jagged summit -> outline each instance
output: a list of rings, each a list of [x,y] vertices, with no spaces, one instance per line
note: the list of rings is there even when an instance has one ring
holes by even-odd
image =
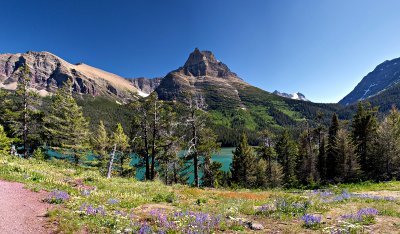
[[[225,64],[216,59],[213,53],[209,51],[200,51],[197,47],[189,56],[183,67],[181,67],[169,73],[162,79],[160,84],[155,90],[161,99],[166,100],[185,100],[188,94],[205,98],[209,108],[217,108],[222,105],[229,103],[230,106],[235,107],[242,106],[238,89],[244,86],[250,86],[229,69]]]
[[[197,47],[189,56],[183,67],[185,75],[198,77],[201,76],[208,76],[222,78],[227,78],[231,76],[237,76],[235,73],[231,72],[229,68],[223,63],[216,59],[214,55],[211,51],[200,51]]]

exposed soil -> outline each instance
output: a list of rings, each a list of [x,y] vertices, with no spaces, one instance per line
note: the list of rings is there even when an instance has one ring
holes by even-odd
[[[51,206],[48,204],[41,201],[46,197],[47,192],[40,192],[38,193],[25,189],[23,184],[19,183],[2,181],[0,179],[0,233],[8,234],[15,233],[22,234],[33,233],[37,234],[40,233],[50,233],[52,232],[48,225],[45,215]]]

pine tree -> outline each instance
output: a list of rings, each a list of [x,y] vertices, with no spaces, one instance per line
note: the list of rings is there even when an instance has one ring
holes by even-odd
[[[217,137],[213,131],[208,128],[204,128],[200,133],[199,140],[199,144],[197,148],[199,156],[203,159],[200,167],[202,168],[203,174],[202,181],[202,185],[208,187],[213,187],[215,181],[218,181],[220,173],[216,168],[217,164],[211,161],[212,153],[219,152],[220,146],[217,142]]]
[[[127,136],[124,132],[122,125],[119,122],[115,131],[113,134],[112,139],[113,150],[109,159],[107,175],[107,178],[111,178],[113,166],[114,161],[116,157],[116,154],[119,153],[120,158],[120,175],[124,173],[123,172],[124,160],[126,159],[124,154],[129,145],[129,140]]]
[[[159,166],[160,178],[161,176],[166,184],[171,184],[180,182],[184,179],[180,176],[180,172],[184,166],[183,160],[179,157],[179,153],[182,148],[182,141],[180,137],[179,127],[179,123],[176,112],[173,109],[171,105],[167,104],[163,104],[160,110],[159,115],[160,119],[159,130],[159,137],[157,145],[158,150],[157,161]]]
[[[96,158],[98,162],[100,171],[104,170],[107,163],[107,157],[109,153],[111,141],[109,136],[108,135],[104,124],[103,121],[100,121],[98,128],[97,128],[95,133],[91,140],[93,149],[95,154],[96,154]]]
[[[0,89],[0,125],[3,125],[3,127],[6,123],[6,118],[5,118],[7,106],[8,99],[8,95],[6,91],[2,89]]]
[[[151,123],[150,119],[151,117],[151,106],[145,97],[135,102],[133,102],[129,105],[134,113],[131,124],[131,135],[132,143],[131,147],[134,151],[137,154],[143,159],[145,166],[145,180],[151,180],[150,169],[150,149],[151,133],[150,135]]]
[[[23,157],[28,158],[29,151],[31,147],[33,147],[36,141],[39,141],[40,126],[40,113],[38,109],[39,102],[38,104],[39,95],[34,91],[29,89],[30,79],[31,74],[28,65],[24,65],[18,69],[19,75],[19,81],[13,98],[9,102],[10,107],[6,111],[6,118],[12,131],[14,137],[17,137],[21,139],[23,150]]]
[[[214,161],[212,161],[208,167],[206,171],[205,170],[203,175],[202,182],[202,186],[208,187],[212,187],[217,188],[221,185],[223,184],[223,172],[221,169],[222,167],[222,163]]]
[[[318,157],[317,168],[321,181],[324,183],[326,179],[327,172],[326,151],[326,147],[325,138],[322,138],[321,141],[319,148]]]
[[[266,175],[267,169],[267,161],[262,158],[258,160],[256,167],[256,187],[261,188],[266,188],[269,186],[267,174]],[[269,176],[271,176],[272,172],[272,166],[268,171],[270,172]]]
[[[359,169],[358,158],[355,152],[355,148],[353,144],[347,131],[343,129],[340,129],[337,134],[337,139],[336,137],[337,142],[336,151],[338,155],[337,167],[336,181],[343,182],[352,182],[356,181],[359,175]]]
[[[356,146],[356,152],[359,156],[359,163],[362,171],[367,177],[373,169],[374,154],[371,154],[373,142],[375,141],[376,137],[377,122],[376,115],[376,109],[371,107],[369,103],[359,103],[358,106],[357,113],[354,115],[351,127],[352,129],[352,137],[353,141]],[[375,156],[379,157],[379,155],[375,155]]]
[[[374,145],[376,146],[374,154],[378,156],[374,159],[373,177],[376,179],[380,179],[389,180],[393,178],[400,178],[400,117],[400,113],[394,106],[389,115],[384,118],[383,122],[379,126],[377,132],[377,136],[378,136]]]
[[[277,154],[278,158],[278,162],[282,165],[284,173],[284,177],[283,182],[287,187],[296,186],[298,182],[295,171],[296,167],[297,155],[298,151],[296,145],[290,138],[289,134],[287,130],[284,130],[283,132],[278,138],[275,149],[276,149]]]
[[[274,147],[274,140],[275,136],[269,130],[265,130],[261,133],[260,140],[260,144],[256,150],[259,158],[259,170],[263,167],[264,162],[260,162],[262,160],[264,160],[266,164],[266,169],[263,173],[266,177],[266,185],[264,186],[271,187],[276,187],[280,185],[283,177],[282,166],[278,162],[277,154]],[[257,174],[261,177],[265,176],[258,173]],[[261,178],[259,178],[259,181],[264,180]]]
[[[261,134],[260,140],[260,144],[256,149],[257,153],[259,157],[260,158],[265,160],[267,164],[266,174],[267,178],[271,178],[272,176],[272,162],[277,159],[277,156],[274,147],[274,143],[273,141],[274,135],[267,130],[264,130]]]
[[[339,129],[339,121],[337,116],[335,112],[332,117],[331,126],[330,124],[328,135],[328,139],[327,156],[326,161],[329,163],[326,163],[326,175],[327,179],[331,181],[334,179],[338,172],[337,173],[338,161],[338,154],[336,150],[337,148],[337,136]]]
[[[150,106],[150,111],[149,115],[151,119],[150,118],[151,138],[151,144],[150,142],[151,147],[151,151],[150,158],[151,156],[150,173],[150,179],[154,181],[155,175],[155,163],[158,152],[158,147],[160,139],[160,132],[161,124],[160,111],[161,111],[163,107],[162,102],[158,100],[158,97],[156,92],[154,92],[148,97],[148,101]]]
[[[268,187],[273,187],[271,188],[277,187],[282,185],[282,183],[284,176],[283,169],[281,165],[276,161],[272,161],[271,166],[271,178],[270,176],[267,180],[268,184]]]
[[[8,135],[6,134],[2,125],[0,125],[0,154],[2,155],[6,155],[10,154],[10,146],[12,142],[12,140],[6,136]]]
[[[314,141],[313,135],[310,129],[306,129],[300,137],[299,147],[298,168],[298,178],[302,183],[306,184],[310,183],[312,184],[318,181],[319,177],[317,167],[317,163],[318,145]]]
[[[253,187],[256,182],[256,168],[257,164],[255,156],[253,150],[248,143],[247,137],[243,134],[239,145],[233,153],[233,160],[231,165],[232,181],[236,184],[243,187]]]
[[[44,120],[45,126],[45,134],[47,138],[48,145],[61,151],[66,154],[72,155],[75,164],[78,165],[82,157],[87,154],[87,150],[89,149],[89,144],[88,123],[82,112],[82,108],[78,106],[72,95],[71,83],[64,83],[64,87],[60,88],[52,98],[50,108]]]
[[[206,126],[207,121],[209,121],[209,115],[205,112],[206,106],[207,108],[204,98],[201,96],[197,96],[189,95],[186,101],[186,106],[185,113],[182,125],[185,126],[185,137],[188,143],[188,150],[185,159],[193,162],[193,166],[194,184],[196,187],[200,187],[200,179],[199,175],[201,164],[201,158],[203,157],[205,161],[206,165],[205,171],[209,169],[207,167],[210,163],[210,152],[214,151],[219,147],[216,143],[216,138],[212,130],[208,129]],[[211,137],[207,134],[211,134],[212,133]]]

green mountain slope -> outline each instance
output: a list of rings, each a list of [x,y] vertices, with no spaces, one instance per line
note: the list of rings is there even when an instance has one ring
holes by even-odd
[[[236,134],[240,134],[240,130],[247,131],[250,136],[250,140],[252,143],[252,137],[256,132],[266,128],[276,131],[284,127],[298,128],[300,126],[305,126],[305,120],[308,120],[309,124],[316,124],[317,116],[323,113],[322,117],[319,121],[323,123],[328,123],[332,114],[340,109],[340,105],[336,104],[320,104],[281,97],[255,87],[247,83],[230,70],[227,66],[215,58],[215,56],[209,51],[201,51],[197,49],[190,54],[184,66],[177,69],[169,73],[160,83],[156,90],[160,99],[173,101],[179,101],[184,102],[188,95],[204,100],[207,105],[207,109],[212,115],[215,128],[222,142],[227,145],[235,144]]]

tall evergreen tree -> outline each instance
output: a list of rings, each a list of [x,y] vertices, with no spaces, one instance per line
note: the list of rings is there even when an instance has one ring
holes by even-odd
[[[325,138],[324,136],[321,140],[321,142],[319,148],[317,164],[317,168],[321,181],[324,183],[326,179],[327,172],[327,168],[326,151],[326,147]]]
[[[269,186],[267,174],[266,175],[267,169],[267,163],[265,159],[261,158],[257,161],[256,159],[256,174],[255,172],[256,178],[256,187],[261,188],[266,188]],[[271,170],[270,172],[272,172]]]
[[[257,153],[259,157],[260,158],[266,161],[266,174],[267,178],[272,178],[272,167],[273,161],[277,161],[277,156],[274,148],[274,144],[273,140],[275,137],[270,131],[266,130],[264,130],[260,135],[260,144],[256,149]]]
[[[284,130],[282,134],[279,136],[275,147],[277,154],[278,158],[278,162],[282,165],[283,169],[284,175],[283,183],[288,187],[292,186],[296,186],[298,182],[295,171],[296,167],[297,156],[298,150],[294,141],[290,138],[288,130]]]
[[[264,163],[265,161],[266,167],[266,171],[263,172],[263,175],[259,174],[262,172],[256,174],[260,177],[257,179],[261,182],[265,173],[266,181],[265,186],[270,187],[276,187],[280,185],[283,177],[282,166],[278,162],[277,154],[274,147],[275,145],[274,140],[276,136],[266,129],[265,131],[261,132],[260,139],[260,144],[256,150],[259,158],[258,169],[259,170],[264,167]]]
[[[340,129],[337,134],[337,141],[336,152],[338,153],[337,168],[336,172],[338,173],[335,176],[337,181],[342,182],[352,182],[356,181],[359,175],[359,171],[360,167],[359,167],[357,154],[355,152],[355,148],[352,142],[348,133],[345,129]]]
[[[78,106],[72,94],[71,83],[67,82],[63,87],[58,89],[55,95],[52,97],[50,107],[44,119],[46,140],[49,146],[53,147],[55,149],[60,150],[64,153],[72,156],[76,165],[78,165],[82,157],[86,155],[87,151],[90,147],[89,141],[88,122],[83,115],[82,108]]]
[[[356,152],[359,156],[359,163],[361,167],[362,172],[366,175],[370,174],[373,168],[374,155],[371,154],[372,150],[372,145],[376,138],[377,123],[376,114],[376,109],[371,107],[370,103],[359,103],[358,106],[357,113],[354,115],[351,127],[352,129],[352,139],[356,146]]]
[[[202,157],[202,161],[201,166],[203,174],[202,181],[202,185],[208,187],[213,187],[215,182],[218,180],[220,173],[217,169],[217,164],[213,163],[211,158],[213,153],[218,152],[220,148],[220,144],[217,143],[217,137],[213,131],[208,128],[204,128],[200,133],[198,150],[198,154]]]
[[[181,176],[181,172],[184,166],[184,160],[180,157],[179,152],[181,151],[183,142],[181,138],[182,133],[179,127],[179,121],[178,117],[176,113],[173,109],[171,104],[170,103],[166,104],[163,104],[159,114],[160,118],[160,123],[158,145],[158,153],[157,160],[159,167],[160,177],[162,177],[166,184],[180,183],[185,179]]]
[[[331,125],[330,125],[328,133],[328,139],[327,156],[326,161],[328,162],[326,165],[326,176],[328,180],[332,181],[335,177],[338,172],[337,173],[338,162],[337,143],[337,136],[339,129],[339,121],[337,116],[335,112],[332,117]]]
[[[0,154],[5,155],[9,154],[10,152],[10,146],[12,142],[12,140],[6,136],[8,135],[6,134],[2,125],[0,125]]]
[[[143,159],[145,166],[145,180],[151,180],[150,169],[150,152],[151,132],[150,134],[151,126],[151,107],[152,107],[147,99],[143,98],[135,102],[133,102],[129,105],[134,113],[131,124],[131,135],[132,143],[131,147],[134,151],[137,154]]]
[[[243,134],[239,145],[233,153],[233,160],[231,165],[232,181],[236,184],[243,187],[252,187],[255,185],[257,177],[256,176],[256,172],[257,163],[255,155],[252,148],[248,143],[247,137]]]
[[[374,143],[375,148],[374,155],[378,155],[374,158],[374,165],[372,175],[375,179],[380,179],[389,180],[395,178],[400,178],[400,113],[394,106],[389,115],[384,118],[383,122],[379,126],[377,133],[377,138],[375,144]]]
[[[19,74],[19,78],[16,90],[13,96],[9,102],[10,106],[6,111],[6,118],[12,131],[13,135],[21,140],[23,149],[23,156],[27,159],[29,152],[30,148],[34,146],[35,141],[39,141],[40,125],[40,113],[38,110],[38,99],[39,97],[37,93],[29,88],[30,84],[30,70],[27,65],[23,65],[18,69]]]
[[[185,157],[187,161],[193,162],[193,166],[194,184],[196,187],[200,187],[200,179],[199,175],[201,164],[201,158],[205,156],[206,163],[206,168],[210,163],[210,153],[207,147],[212,150],[218,148],[216,144],[216,137],[214,137],[213,131],[207,128],[206,124],[209,119],[209,115],[205,111],[207,106],[203,97],[201,96],[197,96],[189,95],[186,101],[186,105],[184,121],[183,125],[186,127],[185,133],[186,139],[188,142],[188,149],[187,154]],[[212,132],[211,138],[207,139],[209,136]]]
[[[98,166],[101,172],[103,172],[107,163],[107,160],[111,144],[111,140],[107,132],[104,124],[103,121],[100,121],[98,128],[97,128],[95,133],[91,140],[93,149],[95,154],[96,154],[96,158],[98,162]]]
[[[305,184],[310,183],[316,183],[319,179],[317,167],[318,143],[314,137],[311,130],[307,128],[300,137],[299,148],[298,171],[298,178],[301,182]]]
[[[123,174],[123,169],[125,157],[125,152],[129,145],[129,140],[127,136],[124,132],[122,125],[118,122],[115,132],[113,133],[112,142],[113,148],[109,161],[108,165],[107,178],[111,178],[113,166],[114,161],[116,157],[116,154],[119,153],[120,165],[120,175]]]

